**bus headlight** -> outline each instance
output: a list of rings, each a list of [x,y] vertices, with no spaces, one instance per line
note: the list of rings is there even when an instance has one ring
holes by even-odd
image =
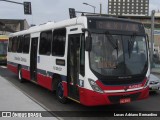
[[[104,93],[102,89],[98,86],[94,80],[90,79],[88,79],[89,82],[93,90],[100,93]]]

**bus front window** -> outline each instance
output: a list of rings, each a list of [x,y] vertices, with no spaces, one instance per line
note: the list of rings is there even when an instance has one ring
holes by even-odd
[[[94,34],[96,33],[92,34],[92,49],[90,53],[90,65],[92,70],[97,73],[104,76],[118,76],[135,75],[143,73],[145,68],[147,67],[147,53],[146,42],[145,37],[141,36],[136,36],[116,35],[109,35],[109,36],[105,34]]]

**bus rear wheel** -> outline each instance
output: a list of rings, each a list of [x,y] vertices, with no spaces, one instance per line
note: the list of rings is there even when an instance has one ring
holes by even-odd
[[[21,84],[22,83],[24,82],[24,81],[22,77],[22,71],[21,67],[19,67],[18,72],[18,78]]]
[[[62,81],[58,81],[56,90],[56,94],[58,101],[64,104],[67,103],[67,99],[64,95],[64,88],[62,84]]]

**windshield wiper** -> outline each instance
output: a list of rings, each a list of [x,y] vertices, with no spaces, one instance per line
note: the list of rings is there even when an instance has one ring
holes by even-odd
[[[113,38],[113,37],[108,31],[105,33],[107,38],[108,38],[108,40],[113,48],[116,50],[117,54],[116,58],[117,56],[117,60],[118,58],[119,53],[117,52],[119,52],[118,49],[119,49],[118,46],[118,40]]]
[[[128,41],[128,51],[129,57],[130,59],[131,53],[133,50],[133,48],[135,40],[135,32]]]
[[[108,39],[108,40],[114,49],[118,50],[118,41],[114,39],[110,33],[108,32],[105,33]]]

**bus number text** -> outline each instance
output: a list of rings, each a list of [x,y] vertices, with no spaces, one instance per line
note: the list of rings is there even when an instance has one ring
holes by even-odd
[[[53,66],[53,69],[58,71],[62,71],[62,68],[60,67]]]

